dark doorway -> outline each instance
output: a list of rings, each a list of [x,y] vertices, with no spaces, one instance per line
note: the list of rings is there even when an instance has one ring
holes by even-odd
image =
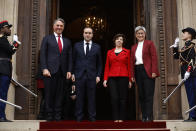
[[[115,34],[120,33],[125,34],[127,39],[125,47],[126,48],[130,49],[132,44],[134,43],[134,1],[130,0],[122,0],[124,1],[116,0],[79,0],[81,1],[75,0],[60,0],[59,5],[60,10],[59,11],[59,17],[63,18],[66,22],[66,28],[65,26],[64,36],[68,37],[74,43],[83,40],[82,35],[83,29],[87,23],[87,20],[94,19],[95,24],[94,27],[95,34],[94,35],[94,42],[99,43],[102,49],[103,65],[105,64],[106,55],[108,50],[114,48],[113,44],[112,39]],[[111,120],[112,118],[110,102],[109,89],[102,87],[102,81],[98,84],[97,93],[97,120]],[[127,115],[129,120],[136,120],[136,110],[135,89],[133,88],[129,90],[129,95]],[[99,23],[102,21],[101,26]]]

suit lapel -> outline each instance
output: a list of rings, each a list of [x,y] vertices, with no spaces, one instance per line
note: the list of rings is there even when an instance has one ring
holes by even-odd
[[[142,58],[144,58],[145,51],[146,47],[146,41],[144,40],[142,51]]]
[[[138,42],[133,48],[134,48],[133,52],[134,50],[133,54],[135,55],[138,45]],[[134,55],[134,57],[135,57],[135,56]]]
[[[89,51],[88,55],[90,55],[93,51],[95,48],[95,46],[93,42],[92,41],[91,49]]]
[[[52,35],[52,38],[53,42],[51,43],[54,43],[56,48],[57,50],[58,48],[58,52],[59,50],[58,44],[56,40],[55,35]],[[61,52],[59,52],[59,53],[60,53]]]
[[[62,36],[63,41],[62,46],[63,44],[62,48],[63,46],[62,51],[62,53],[66,45],[65,42],[65,40]]]
[[[115,49],[116,48],[112,49],[111,55],[113,55],[111,56],[115,58],[113,59],[120,59],[117,57],[120,57],[126,52],[123,48],[122,50],[117,56],[115,53]]]
[[[80,45],[80,49],[81,53],[85,56],[84,47],[84,42],[81,42]]]

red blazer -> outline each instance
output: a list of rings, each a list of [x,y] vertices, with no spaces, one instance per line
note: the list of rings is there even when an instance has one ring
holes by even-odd
[[[145,40],[143,46],[143,50],[142,54],[144,67],[146,71],[148,76],[151,78],[152,78],[152,73],[156,73],[157,77],[160,75],[158,69],[158,62],[157,58],[156,49],[153,42],[149,40]],[[137,43],[135,44],[134,44],[131,50],[131,70],[130,68],[131,73],[131,77],[135,78],[135,74],[134,72],[135,68],[134,70],[136,60],[135,55],[136,50],[138,45],[138,43]]]
[[[104,80],[108,80],[108,77],[129,77],[130,82],[131,81],[130,72],[130,50],[123,48],[122,52],[116,56],[116,55],[114,51],[116,49],[109,50],[107,53],[107,57],[105,67],[104,76]]]

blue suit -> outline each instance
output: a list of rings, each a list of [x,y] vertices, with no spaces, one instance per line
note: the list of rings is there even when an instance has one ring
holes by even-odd
[[[51,77],[45,77],[45,75],[43,79],[44,81],[45,103],[46,114],[47,114],[46,118],[48,121],[57,120],[57,121],[61,120],[62,112],[62,103],[64,94],[63,93],[64,88],[66,79],[66,76],[67,72],[71,72],[72,64],[72,48],[70,40],[66,38],[62,37],[63,43],[63,48],[61,53],[60,53],[57,41],[54,34],[46,36],[42,39],[42,43],[40,51],[40,61],[41,71],[43,71],[43,69],[47,69],[51,72]]]
[[[81,121],[84,115],[83,113],[84,97],[86,91],[88,102],[88,107],[89,119],[91,120],[95,120],[96,114],[95,100],[96,92],[96,77],[101,77],[102,69],[102,64],[101,49],[99,45],[95,43],[92,43],[92,46],[88,54],[89,55],[85,55],[84,48],[84,43],[83,41],[75,44],[73,51],[73,74],[75,75],[76,83],[75,81],[77,97],[76,102],[76,110],[75,114],[77,119],[77,121]]]

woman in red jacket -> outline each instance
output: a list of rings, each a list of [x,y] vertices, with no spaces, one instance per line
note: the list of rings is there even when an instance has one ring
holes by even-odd
[[[123,48],[123,45],[125,40],[125,36],[122,34],[118,34],[114,36],[113,40],[115,44],[115,48],[108,51],[107,53],[107,57],[105,66],[104,77],[104,81],[103,83],[104,87],[110,86],[111,103],[112,105],[112,110],[114,122],[123,122],[124,119],[125,121],[126,113],[125,115],[126,109],[126,105],[128,93],[128,87],[132,88],[131,87],[131,82],[130,71],[130,50]]]
[[[144,27],[140,26],[139,26],[135,28],[135,33],[137,41],[138,42],[134,45],[133,46],[131,50],[131,67],[130,72],[131,70],[131,76],[132,82],[135,82],[135,79],[138,87],[139,93],[139,99],[141,107],[142,115],[142,121],[152,121],[153,119],[153,100],[155,84],[155,78],[159,76],[158,65],[156,50],[156,49],[153,42],[149,40],[145,40],[146,33],[146,29]]]

